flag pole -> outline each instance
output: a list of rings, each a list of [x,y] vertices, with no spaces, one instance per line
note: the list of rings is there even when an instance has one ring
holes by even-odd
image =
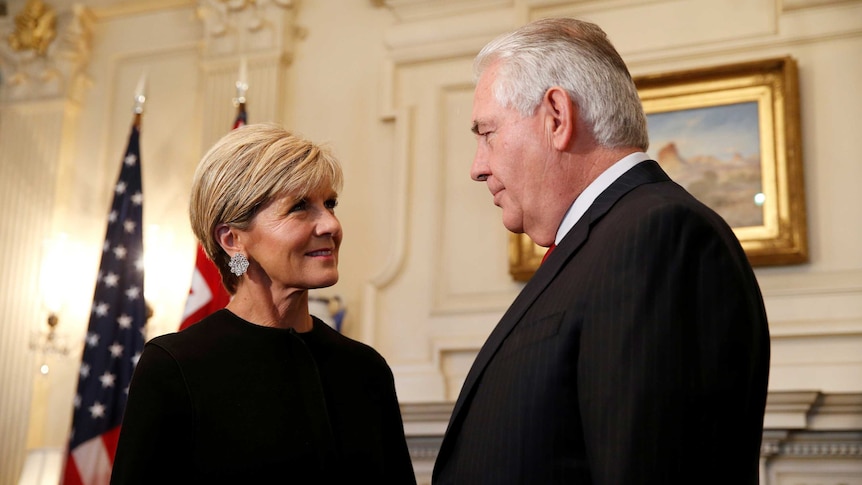
[[[235,84],[236,90],[236,96],[233,101],[235,106],[237,109],[237,115],[233,127],[234,129],[245,124],[247,119],[246,110],[246,96],[249,86],[247,78],[247,60],[245,56],[242,56],[240,60],[238,76]]]
[[[139,81],[135,91],[133,113],[134,115],[133,124],[135,128],[140,129],[140,125],[146,99],[146,92],[147,78],[146,73],[143,73]]]

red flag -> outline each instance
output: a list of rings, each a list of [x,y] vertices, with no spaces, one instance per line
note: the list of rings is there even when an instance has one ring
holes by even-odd
[[[105,239],[83,353],[74,405],[72,425],[63,479],[65,485],[108,484],[112,467],[130,380],[135,366],[144,346],[147,309],[143,293],[144,277],[143,273],[142,208],[143,202],[140,159],[138,118],[136,118],[114,190],[114,197],[109,215]]]
[[[238,112],[233,127],[233,129],[243,126],[247,123],[247,118],[245,108],[245,103],[238,103]]]
[[[220,274],[214,263],[208,259],[200,243],[197,248],[195,268],[193,272],[191,286],[180,326],[181,330],[197,322],[208,315],[226,306],[230,298],[228,293],[222,284]]]
[[[225,307],[230,300],[230,296],[222,284],[220,274],[216,266],[206,255],[201,245],[197,246],[196,261],[188,297],[179,329],[184,329],[199,321],[210,314]],[[233,129],[244,126],[247,122],[244,102],[240,101]]]

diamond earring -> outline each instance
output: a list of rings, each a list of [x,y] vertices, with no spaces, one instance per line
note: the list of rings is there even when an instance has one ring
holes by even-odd
[[[229,266],[232,273],[239,277],[246,273],[249,266],[249,262],[247,258],[241,253],[235,253],[231,258],[229,262]]]

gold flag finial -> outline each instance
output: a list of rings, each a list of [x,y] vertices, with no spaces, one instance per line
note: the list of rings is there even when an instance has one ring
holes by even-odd
[[[140,78],[135,91],[134,98],[134,106],[133,110],[134,116],[133,124],[138,128],[140,128],[140,124],[146,100],[147,74],[143,73]]]
[[[236,90],[236,98],[234,98],[234,104],[237,106],[245,105],[246,101],[246,94],[249,87],[247,79],[247,59],[243,56],[240,60],[239,71],[236,83],[235,82]]]

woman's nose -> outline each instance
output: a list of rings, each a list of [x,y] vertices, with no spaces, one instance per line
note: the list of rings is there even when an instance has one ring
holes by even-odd
[[[322,211],[317,223],[317,231],[320,235],[327,234],[335,234],[340,232],[341,228],[340,222],[335,214],[330,210],[327,209]]]

